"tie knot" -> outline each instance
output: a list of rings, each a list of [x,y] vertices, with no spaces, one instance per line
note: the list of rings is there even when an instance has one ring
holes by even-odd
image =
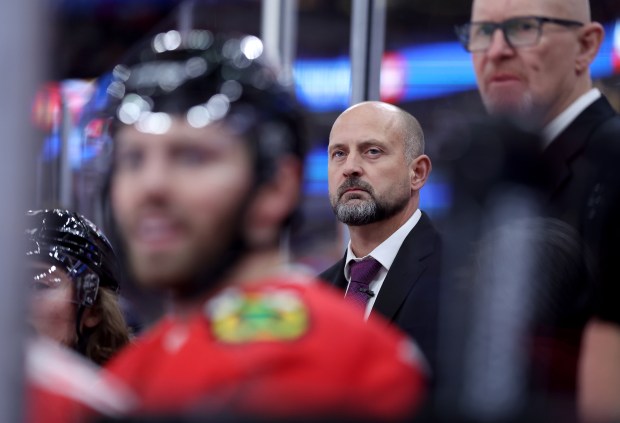
[[[359,283],[359,284],[368,285],[373,279],[382,266],[377,260],[371,257],[368,257],[363,260],[359,261],[353,261],[350,266],[351,281]]]

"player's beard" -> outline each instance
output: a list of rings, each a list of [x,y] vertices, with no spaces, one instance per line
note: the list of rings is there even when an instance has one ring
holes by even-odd
[[[177,219],[189,238],[179,249],[158,254],[145,255],[135,253],[128,242],[124,242],[124,249],[127,253],[129,270],[134,280],[141,286],[150,290],[169,292],[175,299],[189,299],[217,287],[243,254],[247,251],[241,222],[243,222],[248,199],[246,198],[238,203],[233,211],[222,216],[207,227],[197,228],[184,219],[182,212],[178,210]]]

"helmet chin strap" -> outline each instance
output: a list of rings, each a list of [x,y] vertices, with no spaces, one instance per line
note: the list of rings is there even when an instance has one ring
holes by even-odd
[[[84,312],[86,307],[82,304],[79,304],[76,315],[76,327],[77,341],[74,349],[82,355],[86,355],[86,347],[88,342],[89,334],[82,332],[81,323]]]
[[[76,314],[76,329],[77,341],[75,347],[76,351],[86,356],[86,349],[90,335],[89,331],[83,332],[81,323],[84,313],[87,307],[92,307],[95,303],[99,288],[99,276],[88,271],[76,277],[75,281],[76,293],[78,296],[78,308]]]

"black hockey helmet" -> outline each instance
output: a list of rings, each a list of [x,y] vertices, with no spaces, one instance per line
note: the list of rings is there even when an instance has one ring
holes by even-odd
[[[30,259],[37,260],[60,266],[71,278],[75,285],[77,296],[76,300],[81,307],[89,307],[93,305],[96,299],[99,287],[105,287],[115,292],[119,292],[119,272],[116,256],[107,238],[95,225],[83,216],[74,212],[59,209],[47,210],[28,211],[26,235],[28,242],[26,256]]]
[[[107,90],[108,98],[104,113],[112,118],[109,126],[111,134],[122,125],[132,125],[143,132],[164,133],[171,116],[184,117],[190,125],[199,128],[221,120],[248,141],[254,156],[258,184],[273,175],[276,160],[284,155],[295,155],[302,161],[305,147],[302,113],[291,92],[292,87],[282,83],[277,74],[265,61],[262,40],[250,35],[214,34],[207,30],[192,29],[184,32],[173,30],[155,35],[133,51],[125,61],[114,68]]]

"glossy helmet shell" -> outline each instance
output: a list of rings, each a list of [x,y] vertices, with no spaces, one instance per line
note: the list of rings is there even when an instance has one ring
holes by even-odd
[[[59,209],[30,211],[26,213],[27,219],[26,235],[28,242],[26,256],[30,259],[40,260],[61,266],[68,274],[76,285],[78,304],[85,306],[93,306],[100,286],[108,288],[115,292],[119,292],[119,273],[117,259],[110,243],[103,233],[89,220],[77,213]]]
[[[258,183],[273,176],[276,160],[285,155],[294,155],[302,160],[305,152],[304,125],[303,115],[291,92],[292,86],[283,85],[274,69],[266,63],[261,40],[254,36],[242,36],[223,34],[215,35],[207,30],[194,29],[185,32],[173,31],[157,34],[135,49],[122,64],[116,66],[107,89],[108,99],[106,114],[111,117],[108,134],[112,135],[119,126],[130,125],[147,132],[165,131],[165,124],[171,116],[185,118],[190,125],[199,128],[221,120],[247,141],[254,156]]]

